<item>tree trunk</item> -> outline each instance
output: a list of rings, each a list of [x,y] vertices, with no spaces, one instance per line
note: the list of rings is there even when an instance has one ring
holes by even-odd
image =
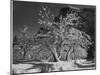
[[[54,46],[50,46],[50,47],[55,59],[56,59],[57,62],[61,61],[60,60],[58,56],[58,54],[56,50],[56,47]]]
[[[73,45],[69,50],[67,54],[67,60],[69,61],[73,60],[71,58],[71,54],[73,51]]]

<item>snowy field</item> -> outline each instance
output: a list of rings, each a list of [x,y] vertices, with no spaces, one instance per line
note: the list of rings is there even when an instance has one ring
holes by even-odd
[[[59,62],[46,62],[48,63],[45,62],[44,61],[45,64],[31,64],[34,62],[28,62],[25,64],[26,63],[14,64],[12,66],[12,70],[14,74],[20,74],[24,73],[22,74],[27,73],[35,73],[48,72],[63,71],[78,70],[83,70],[87,69],[85,70],[90,69],[95,69],[95,64],[90,61],[82,60],[77,60],[76,62],[72,61],[68,62],[63,61]],[[46,64],[47,64],[52,66],[52,68],[47,66]],[[54,65],[51,65],[52,63]]]

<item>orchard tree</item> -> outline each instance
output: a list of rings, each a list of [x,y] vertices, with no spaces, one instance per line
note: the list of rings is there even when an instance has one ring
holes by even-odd
[[[40,32],[41,33],[36,36],[54,37],[53,38],[55,39],[53,43],[49,45],[51,49],[51,50],[55,57],[57,61],[62,61],[62,60],[66,61],[66,60],[68,61],[73,60],[86,58],[87,56],[87,51],[89,47],[92,43],[91,41],[91,37],[87,34],[84,32],[78,29],[83,26],[85,26],[87,25],[85,21],[84,23],[82,16],[81,18],[80,14],[81,10],[80,9],[75,7],[70,6],[68,7],[62,8],[60,11],[59,15],[56,17],[52,14],[51,13],[47,7],[42,7],[42,9],[39,14],[42,17],[40,18],[38,23],[42,25],[43,25],[44,28],[48,30],[49,31],[44,34]]]

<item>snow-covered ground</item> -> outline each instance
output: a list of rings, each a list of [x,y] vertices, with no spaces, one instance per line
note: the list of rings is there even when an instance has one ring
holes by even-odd
[[[13,64],[12,67],[13,72],[16,73],[30,73],[41,72],[40,68],[30,69],[28,68],[31,68],[35,65],[29,64]],[[28,71],[28,69],[29,69],[29,70]]]
[[[75,61],[68,61],[70,62],[66,61],[54,62],[53,67],[52,65],[52,69],[50,68],[49,67],[48,72],[58,71],[62,71],[75,70],[89,69],[95,69],[95,63],[91,63],[90,61],[82,60],[79,60]],[[42,69],[40,67],[36,67],[36,65],[31,63],[27,64],[29,63],[24,64],[26,63],[21,63],[19,64],[12,64],[12,69],[13,73],[19,74],[22,73],[33,73],[42,72]],[[41,65],[40,64],[40,66],[41,66]],[[42,66],[43,66],[43,65],[42,64]],[[46,68],[46,67],[45,66],[45,68]]]

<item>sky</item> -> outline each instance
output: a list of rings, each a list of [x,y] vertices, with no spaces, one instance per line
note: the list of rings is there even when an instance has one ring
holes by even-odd
[[[41,26],[38,24],[37,23],[39,17],[37,13],[39,13],[39,10],[37,9],[40,9],[40,5],[38,4],[33,3],[29,2],[19,2],[15,1],[13,5],[13,25],[15,32],[17,29],[17,31],[22,28],[24,27],[24,25],[28,26],[29,28],[34,30],[34,31],[39,27]]]
[[[37,23],[39,18],[41,17],[38,15],[38,14],[41,9],[42,6],[47,6],[51,8],[50,10],[54,13],[53,14],[57,15],[59,13],[57,13],[61,7],[58,6],[54,4],[48,4],[33,2],[28,2],[14,1],[13,6],[13,30],[16,31],[17,31],[24,27],[24,25],[28,26],[30,30],[35,31],[37,31],[39,28],[40,27],[42,26]]]

